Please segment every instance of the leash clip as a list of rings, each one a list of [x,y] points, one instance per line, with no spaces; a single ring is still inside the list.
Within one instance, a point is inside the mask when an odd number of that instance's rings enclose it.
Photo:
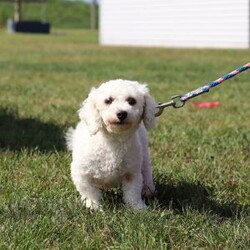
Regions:
[[[184,106],[185,104],[185,102],[181,102],[180,99],[181,95],[176,95],[171,97],[171,101],[162,103],[160,103],[155,107],[160,110],[155,114],[155,117],[157,117],[161,115],[163,113],[164,109],[165,108],[171,106],[174,108],[180,108]]]

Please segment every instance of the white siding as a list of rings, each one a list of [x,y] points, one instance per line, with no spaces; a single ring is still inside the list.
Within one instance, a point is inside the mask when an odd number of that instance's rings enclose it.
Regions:
[[[250,0],[154,0],[101,0],[100,5],[100,40],[101,44],[110,45],[129,45],[152,46],[191,47],[237,48],[250,48]]]

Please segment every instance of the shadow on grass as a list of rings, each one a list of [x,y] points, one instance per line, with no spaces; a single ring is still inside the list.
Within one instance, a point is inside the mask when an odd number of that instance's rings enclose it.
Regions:
[[[200,184],[191,183],[185,182],[181,182],[173,183],[169,182],[169,184],[156,183],[156,195],[154,199],[146,200],[147,205],[154,203],[157,210],[165,209],[169,209],[174,211],[174,213],[181,214],[185,213],[188,211],[196,211],[200,213],[205,213],[217,217],[220,222],[226,219],[233,219],[242,217],[244,214],[249,213],[249,206],[244,206],[240,205],[235,202],[221,204],[211,199],[211,196],[213,192],[212,188],[204,186]],[[105,192],[103,192],[103,203],[107,209],[111,209],[115,207],[118,210],[124,207],[122,196],[123,196],[121,188],[116,188]]]
[[[157,183],[156,186],[157,191],[156,198],[160,208],[171,208],[178,213],[183,213],[186,209],[190,209],[208,213],[212,215],[216,215],[222,219],[230,218],[234,218],[241,215],[243,213],[248,211],[249,207],[240,205],[235,202],[221,204],[211,199],[212,188],[201,185],[203,184],[199,184],[184,182],[179,182],[175,184],[171,183],[167,184]]]
[[[54,124],[50,123],[44,123],[34,118],[19,118],[17,110],[5,108],[0,108],[0,150],[4,150],[19,151],[25,148],[30,149],[37,149],[40,151],[44,152],[57,150],[58,151],[65,149],[63,134],[62,129]]]

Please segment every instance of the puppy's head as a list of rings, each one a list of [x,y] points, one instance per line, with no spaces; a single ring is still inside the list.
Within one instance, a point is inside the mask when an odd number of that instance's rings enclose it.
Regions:
[[[146,128],[149,129],[153,128],[155,124],[155,103],[151,97],[148,89],[146,86],[134,81],[120,80],[113,80],[103,84],[98,88],[93,88],[79,111],[79,117],[88,127],[91,134],[95,134],[102,128],[111,133],[123,133],[128,132],[137,128],[142,120]]]

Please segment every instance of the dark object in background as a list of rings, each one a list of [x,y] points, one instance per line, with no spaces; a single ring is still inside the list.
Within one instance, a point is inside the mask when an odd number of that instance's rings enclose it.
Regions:
[[[46,34],[50,33],[50,23],[46,22],[36,21],[20,21],[18,22],[14,22],[13,29],[14,27],[14,32],[32,33],[42,33]]]

